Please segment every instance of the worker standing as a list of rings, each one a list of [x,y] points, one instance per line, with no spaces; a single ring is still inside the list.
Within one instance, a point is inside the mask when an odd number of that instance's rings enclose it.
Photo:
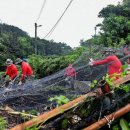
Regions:
[[[69,65],[65,71],[64,76],[66,76],[66,79],[65,80],[69,83],[71,88],[74,89],[74,81],[76,78],[76,71],[74,67],[73,68],[72,64],[69,64]]]
[[[26,80],[28,80],[32,78],[33,76],[33,70],[30,65],[26,62],[19,58],[17,58],[15,62],[15,64],[20,65],[22,70],[22,73],[20,83],[19,81],[18,85],[22,85],[21,84],[26,82]]]

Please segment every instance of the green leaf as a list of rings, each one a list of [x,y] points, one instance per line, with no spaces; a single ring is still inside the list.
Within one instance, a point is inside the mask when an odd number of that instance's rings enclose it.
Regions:
[[[113,126],[112,129],[113,130],[120,130],[119,126],[117,124]]]
[[[95,83],[93,84],[97,84],[97,80],[92,81]]]
[[[129,128],[128,123],[125,119],[122,119],[124,118],[120,119],[120,125],[122,130],[130,130],[130,126]]]
[[[51,101],[55,100],[55,98],[49,98],[49,101]]]
[[[90,87],[93,88],[94,88],[95,84],[94,86],[94,83],[91,83]]]

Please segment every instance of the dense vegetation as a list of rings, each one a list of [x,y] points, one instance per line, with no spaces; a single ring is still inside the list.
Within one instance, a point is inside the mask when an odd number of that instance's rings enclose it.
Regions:
[[[30,55],[29,57],[29,61],[35,71],[35,75],[38,77],[42,77],[41,78],[54,73],[62,69],[63,69],[68,66],[69,63],[73,63],[83,52],[86,49],[82,47],[78,47],[80,48],[77,48],[67,55],[63,56],[46,56],[34,55]]]
[[[15,27],[10,25],[4,24],[0,24],[0,66],[4,65],[3,63],[5,62],[6,58],[11,58],[15,59],[16,57],[25,58],[29,55],[36,53],[35,52],[35,43],[37,46],[37,50],[36,54],[43,55],[64,55],[68,53],[73,49],[65,43],[57,43],[52,40],[48,41],[47,40],[36,38],[38,39],[32,38],[28,35],[28,34],[17,27]]]
[[[97,28],[100,28],[100,31],[98,35],[95,34],[92,38],[86,41],[81,40],[81,45],[86,45],[90,43],[101,44],[108,47],[113,46],[117,47],[121,46],[126,43],[127,44],[129,44],[130,42],[130,1],[128,0],[123,0],[123,2],[122,3],[118,3],[118,5],[109,5],[101,10],[99,13],[98,17],[101,18],[103,18],[103,22],[96,25],[95,30],[95,32]]]
[[[14,60],[16,57],[27,58],[34,70],[37,78],[41,78],[54,73],[67,67],[69,63],[74,63],[84,51],[86,49],[82,46],[87,46],[86,50],[83,56],[82,57],[82,61],[79,66],[82,66],[83,60],[84,62],[83,66],[84,65],[86,65],[86,60],[90,60],[89,59],[85,58],[90,56],[96,59],[100,57],[101,59],[101,54],[99,53],[99,49],[97,50],[95,46],[98,45],[102,45],[106,47],[119,47],[125,44],[129,44],[130,42],[130,0],[123,0],[123,2],[118,4],[117,6],[111,5],[108,6],[104,8],[100,11],[98,16],[99,18],[103,18],[103,22],[96,25],[95,30],[100,27],[100,31],[98,35],[95,32],[95,34],[92,38],[85,41],[81,39],[80,43],[82,47],[80,47],[73,49],[65,43],[57,43],[52,40],[48,41],[44,39],[36,38],[38,39],[32,38],[27,34],[27,33],[16,27],[10,25],[4,24],[0,24],[0,70],[2,70],[2,67],[5,66],[5,61],[7,58],[11,58]],[[120,119],[115,121],[111,128],[114,130],[124,130],[125,128],[130,126],[130,122],[129,115],[126,116],[120,118],[122,119]],[[7,123],[4,119],[0,117],[1,125],[5,130]],[[84,110],[87,111],[87,114],[91,114],[90,113],[89,109],[86,109],[87,107],[84,108],[82,112],[83,112],[83,116],[85,116]],[[55,99],[59,99],[57,96],[52,99],[51,97],[51,100]],[[35,45],[37,46],[37,50],[35,50]],[[127,86],[126,90],[130,90]],[[103,47],[102,50],[100,47],[100,51],[103,51]],[[64,99],[63,95],[61,97]],[[126,88],[124,85],[123,88]]]

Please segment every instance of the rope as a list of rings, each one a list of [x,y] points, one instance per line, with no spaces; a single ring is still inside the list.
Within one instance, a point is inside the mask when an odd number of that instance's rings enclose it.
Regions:
[[[113,120],[109,120],[106,116],[103,117],[106,119],[108,123],[107,124],[110,129],[112,123],[114,120],[114,115],[112,119]]]

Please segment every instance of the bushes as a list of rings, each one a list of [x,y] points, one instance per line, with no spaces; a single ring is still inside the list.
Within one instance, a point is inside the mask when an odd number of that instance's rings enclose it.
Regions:
[[[70,53],[69,55],[63,56],[51,56],[47,57],[38,55],[30,55],[29,58],[29,62],[32,66],[35,71],[35,73],[36,77],[41,78],[54,73],[62,69],[67,67],[69,63],[73,63],[82,53],[85,49],[82,47],[78,47],[80,48],[77,48]]]

